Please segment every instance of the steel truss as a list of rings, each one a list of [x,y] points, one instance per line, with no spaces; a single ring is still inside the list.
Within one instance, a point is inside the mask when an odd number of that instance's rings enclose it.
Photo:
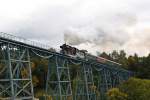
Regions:
[[[30,57],[28,48],[26,48],[19,46],[7,43],[3,43],[0,45],[1,49],[1,53],[0,74],[0,99],[9,99],[14,100],[18,99],[25,100],[33,100],[33,92],[32,77],[31,72]]]
[[[93,69],[94,85],[96,89],[95,92],[96,90],[96,100],[106,100],[106,92],[111,88],[117,87],[120,83],[126,80],[130,77],[131,77],[131,73],[130,75],[129,73],[118,70],[112,69],[107,68],[103,66],[96,66],[92,67]]]
[[[47,94],[51,96],[53,99],[54,100],[68,100],[66,99],[72,100],[72,93],[71,84],[70,77],[70,73],[68,65],[68,59],[67,59],[63,57],[58,56],[54,56],[53,59],[49,59],[48,73],[47,78],[46,90]]]
[[[94,62],[90,62],[83,59],[75,59],[62,54],[61,54],[47,50],[47,46],[36,46],[39,45],[26,40],[18,41],[12,35],[0,34],[0,100],[18,100],[16,99],[23,100],[33,100],[34,98],[31,69],[30,54],[31,53],[33,53],[40,57],[44,59],[48,59],[49,63],[48,66],[48,70],[45,91],[46,89],[46,100],[48,100],[49,96],[52,100],[106,100],[105,95],[108,89],[115,87],[132,76],[132,73],[121,68],[117,66],[98,63]],[[72,66],[76,66],[75,71]],[[24,43],[29,43],[27,44]]]
[[[110,69],[103,66],[99,66],[84,62],[78,62],[64,58],[65,57],[55,56],[53,58],[49,59],[49,65],[48,70],[47,81],[46,90],[47,94],[53,98],[53,100],[96,100],[104,100],[106,99],[106,95],[105,93],[111,88],[115,87],[125,80],[126,80],[130,77],[128,73],[118,70]],[[77,69],[76,75],[72,80],[70,77],[70,73],[71,73],[75,70],[70,70],[71,68],[70,64],[71,65],[76,65]]]
[[[77,73],[76,83],[75,98],[73,99],[78,100],[94,100],[96,99],[96,95],[94,89],[93,74],[91,65],[89,65],[85,63],[83,63],[82,65],[81,63],[81,67],[80,69]]]

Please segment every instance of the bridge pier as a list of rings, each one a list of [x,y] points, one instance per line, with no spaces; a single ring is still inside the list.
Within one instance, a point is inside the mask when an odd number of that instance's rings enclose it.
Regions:
[[[0,73],[0,98],[5,99],[9,99],[13,100],[20,99],[33,100],[34,97],[33,92],[32,78],[31,71],[30,58],[29,54],[29,50],[30,49],[26,48],[12,44],[7,43],[3,43],[2,45],[1,43],[1,52],[2,56],[1,61],[1,69],[3,69]],[[4,63],[5,63],[3,67],[2,64]]]
[[[48,72],[47,78],[46,89],[47,94],[53,98],[53,100],[68,100],[66,99],[72,100],[73,98],[72,93],[71,82],[70,77],[70,73],[68,65],[68,59],[66,59],[62,57],[55,56],[51,59],[48,59],[52,61],[49,61]]]
[[[96,100],[96,95],[94,90],[95,90],[93,78],[93,71],[91,65],[84,64],[86,65],[83,66],[84,70],[84,81],[85,79],[86,92],[87,100]]]

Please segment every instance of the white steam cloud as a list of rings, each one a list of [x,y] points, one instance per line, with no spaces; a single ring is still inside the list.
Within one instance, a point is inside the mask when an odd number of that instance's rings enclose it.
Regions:
[[[79,27],[72,27],[68,29],[68,30],[64,32],[64,41],[69,44],[71,45],[80,46],[86,47],[83,45],[86,45],[91,46],[91,45],[95,47],[95,50],[97,47],[97,51],[102,50],[108,51],[114,49],[120,49],[126,45],[127,41],[131,40],[130,39],[130,34],[127,29],[137,24],[137,19],[136,15],[133,15],[129,13],[116,13],[118,14],[111,15],[104,20],[104,19],[99,17],[95,19],[95,21],[82,25]],[[98,21],[99,19],[99,22],[95,22]]]

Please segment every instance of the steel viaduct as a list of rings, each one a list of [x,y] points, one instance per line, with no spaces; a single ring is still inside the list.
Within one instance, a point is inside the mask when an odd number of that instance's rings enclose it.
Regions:
[[[127,80],[132,74],[132,72],[126,70],[121,68],[119,65],[110,65],[102,63],[92,62],[84,60],[72,58],[66,55],[61,54],[56,52],[49,51],[49,46],[44,45],[36,42],[34,42],[8,34],[0,32],[0,37],[0,100],[34,100],[34,92],[32,80],[31,61],[31,53],[35,54],[43,59],[47,59],[49,61],[47,69],[47,77],[45,90],[46,94],[45,96],[45,100],[49,100],[48,98],[48,97],[52,98],[50,100],[104,100],[105,98],[105,93],[106,93],[108,89],[115,87],[122,82]],[[76,78],[74,83],[70,76],[71,70],[71,65],[77,66],[78,70],[76,74]],[[24,71],[25,71],[29,74],[25,75],[22,75],[23,70]]]

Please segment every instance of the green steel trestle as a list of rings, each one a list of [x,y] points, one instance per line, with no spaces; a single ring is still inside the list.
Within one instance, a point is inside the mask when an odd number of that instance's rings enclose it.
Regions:
[[[24,39],[17,38],[11,35],[3,33],[0,33],[0,99],[7,100],[33,100],[34,98],[34,93],[32,80],[31,61],[31,54],[35,54],[40,57],[48,60],[47,79],[45,85],[46,83],[45,92],[46,92],[45,99],[51,98],[51,100],[105,100],[105,94],[107,90],[111,88],[116,87],[122,82],[127,80],[132,74],[131,72],[114,65],[109,65],[95,62],[91,62],[83,59],[77,59],[58,53],[49,51],[47,46],[40,45]]]

